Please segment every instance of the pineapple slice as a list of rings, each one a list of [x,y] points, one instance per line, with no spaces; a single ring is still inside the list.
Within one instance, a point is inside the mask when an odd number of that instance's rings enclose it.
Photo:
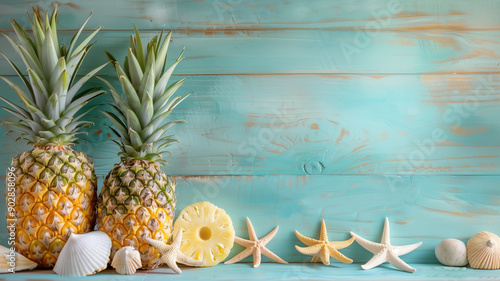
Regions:
[[[187,256],[196,260],[200,260],[204,261],[204,266],[208,267],[213,266],[221,262],[228,256],[233,245],[235,234],[231,219],[224,210],[208,202],[198,202],[187,207],[181,212],[174,225],[174,233],[176,234],[180,229],[184,230],[180,248],[181,252]]]

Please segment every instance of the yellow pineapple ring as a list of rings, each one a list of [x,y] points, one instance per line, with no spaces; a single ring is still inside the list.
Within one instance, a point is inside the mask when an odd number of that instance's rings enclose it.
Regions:
[[[201,260],[205,262],[203,266],[207,267],[216,265],[225,259],[229,255],[230,251],[233,246],[235,233],[230,217],[224,210],[208,202],[198,202],[183,209],[174,225],[174,235],[181,229],[183,230],[182,239],[180,249],[185,255],[196,260]]]

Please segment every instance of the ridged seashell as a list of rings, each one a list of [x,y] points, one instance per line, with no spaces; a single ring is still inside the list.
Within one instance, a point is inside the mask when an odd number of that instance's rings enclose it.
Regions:
[[[496,235],[489,232],[484,231],[478,233],[468,240],[467,245],[467,251],[469,263],[472,268],[479,269],[500,269],[500,238]]]
[[[53,269],[58,275],[69,276],[85,276],[94,274],[106,268],[109,261],[110,252],[112,243],[108,235],[100,231],[95,231],[84,234],[76,234],[72,233],[60,253],[54,268]]]
[[[27,258],[16,252],[15,253],[15,261],[13,261],[14,265],[14,272],[25,270],[31,270],[37,267],[37,263],[32,261]],[[0,273],[10,273],[9,269],[13,268],[10,263],[11,263],[11,253],[10,249],[0,245]]]
[[[117,251],[112,261],[111,265],[119,274],[126,275],[133,275],[138,268],[142,267],[142,264],[140,254],[134,247],[130,246],[126,246]]]
[[[464,242],[456,239],[446,239],[437,244],[435,250],[435,254],[440,263],[447,266],[466,266],[468,263],[466,246]]]

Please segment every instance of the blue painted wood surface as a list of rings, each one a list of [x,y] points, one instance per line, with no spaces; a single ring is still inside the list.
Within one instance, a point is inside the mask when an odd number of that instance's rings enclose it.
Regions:
[[[484,231],[500,233],[498,218],[500,214],[500,194],[497,189],[500,176],[433,176],[335,175],[326,176],[306,175],[281,175],[277,176],[195,176],[177,177],[177,214],[185,207],[195,202],[208,201],[226,210],[233,222],[237,236],[248,238],[245,216],[250,218],[258,236],[264,236],[277,225],[281,226],[274,239],[267,245],[269,249],[290,262],[308,262],[311,258],[298,253],[293,245],[302,245],[294,233],[294,229],[309,237],[319,237],[321,219],[325,220],[330,240],[338,241],[348,239],[350,230],[372,241],[380,241],[385,217],[390,219],[392,245],[405,245],[422,241],[423,245],[410,254],[404,256],[404,260],[410,263],[437,263],[434,253],[435,246],[444,238],[454,238],[466,241],[477,232]],[[340,251],[357,262],[366,262],[372,255],[355,243],[349,247]],[[244,249],[240,245],[235,245],[229,258]],[[0,237],[3,245],[7,240],[7,232],[2,232]],[[267,258],[263,256],[263,262],[269,262]],[[99,177],[100,184],[104,177]],[[244,260],[250,262],[251,257]]]
[[[77,22],[83,22],[92,8],[97,19],[89,23],[89,28],[103,25],[105,29],[121,30],[130,28],[130,22],[134,20],[141,28],[159,29],[163,27],[189,30],[204,29],[210,30],[217,29],[322,29],[342,28],[359,29],[377,29],[377,25],[371,22],[377,22],[380,28],[403,29],[457,29],[461,30],[480,29],[498,29],[500,22],[498,15],[500,4],[497,0],[482,0],[479,5],[477,1],[461,0],[359,0],[355,1],[335,0],[316,0],[312,1],[292,0],[287,1],[275,0],[178,0],[174,1],[154,0],[145,1],[133,0],[122,3],[115,1],[88,0],[84,1],[1,0],[0,16],[10,18],[14,16],[28,25],[28,20],[24,18],[26,9],[33,5],[38,5],[45,9],[51,8],[58,4],[65,8],[65,14],[61,14],[61,27],[65,29],[74,29]],[[0,24],[0,29],[10,29],[9,24],[5,21]]]
[[[500,177],[496,176],[309,176],[295,176],[196,177],[178,178],[178,190],[179,210],[189,204],[200,201],[209,201],[225,209],[231,217],[235,226],[236,235],[248,237],[244,218],[248,216],[254,225],[258,236],[266,235],[275,225],[280,225],[276,238],[269,243],[269,249],[290,262],[305,262],[311,259],[295,250],[294,245],[302,245],[295,235],[294,229],[309,237],[318,237],[321,219],[325,219],[329,238],[336,241],[345,240],[350,237],[349,231],[353,231],[367,239],[374,241],[380,241],[385,216],[390,218],[391,239],[392,245],[404,245],[423,241],[423,245],[403,258],[410,263],[437,263],[434,253],[434,248],[443,237],[460,239],[465,241],[479,231],[486,230],[495,233],[500,233],[498,218],[500,211],[500,194],[497,189]],[[356,244],[340,251],[357,262],[366,262],[372,255]],[[236,244],[233,255],[243,249]]]
[[[500,75],[480,74],[448,75],[385,75],[379,76],[341,75],[257,76],[234,75],[214,76],[190,76],[179,91],[184,94],[192,91],[196,92],[178,107],[172,118],[185,118],[189,124],[177,126],[172,130],[181,138],[181,143],[174,146],[166,171],[173,175],[236,175],[321,174],[498,174],[500,170],[500,128],[498,124],[500,113]],[[95,158],[97,174],[105,176],[117,159],[117,146],[111,141],[110,122],[96,110],[88,117],[97,124],[88,131],[88,142],[76,148]],[[16,152],[29,148],[22,142],[15,143],[12,135],[3,139],[5,147],[13,148],[1,152],[1,164],[6,167]],[[18,100],[8,86],[3,86],[3,96]],[[10,118],[6,112],[0,111],[0,118]],[[6,130],[1,127],[0,135]],[[110,100],[109,95],[102,100]]]
[[[95,275],[75,279],[57,275],[49,270],[36,270],[32,272],[20,272],[15,274],[1,275],[7,280],[78,280],[101,281],[144,280],[153,281],[176,280],[208,280],[208,279],[229,281],[238,280],[243,281],[266,280],[314,281],[325,280],[379,280],[383,281],[400,280],[500,280],[497,271],[485,270],[474,270],[470,268],[458,268],[448,267],[432,264],[416,264],[417,271],[412,274],[400,271],[390,265],[385,265],[366,271],[362,270],[359,264],[348,264],[336,263],[326,266],[320,264],[300,263],[285,265],[273,263],[262,263],[258,269],[251,268],[251,264],[220,265],[209,268],[193,268],[181,267],[182,275],[177,275],[167,268],[162,268],[152,271],[139,271],[134,275],[129,276],[119,275],[113,270],[109,269]]]
[[[175,74],[179,76],[221,74],[225,75],[246,74],[264,75],[303,74],[353,74],[370,75],[374,74],[457,73],[498,73],[500,62],[500,30],[473,30],[469,31],[443,30],[396,31],[392,30],[358,32],[349,30],[237,30],[209,31],[174,30],[168,56],[173,61],[185,45],[185,60],[176,67]],[[95,38],[96,43],[82,67],[82,73],[87,72],[107,61],[104,50],[110,51],[122,62],[129,42],[130,30],[123,31],[103,30]],[[1,38],[0,49],[16,62],[22,63],[6,39]],[[16,75],[3,57],[0,61],[2,68],[2,74]],[[111,66],[101,70],[100,75],[115,75]],[[150,39],[162,30],[146,31],[144,37]],[[62,42],[70,42],[73,32],[66,31]],[[92,17],[91,22],[100,20]],[[125,27],[132,27],[130,22]],[[14,35],[11,31],[6,34]]]
[[[185,59],[177,68],[175,78],[189,77],[179,93],[196,92],[178,107],[172,118],[185,118],[189,123],[172,129],[183,141],[173,147],[166,172],[177,177],[178,211],[193,202],[209,201],[225,209],[232,217],[237,235],[246,237],[245,216],[251,217],[258,235],[267,234],[276,224],[281,227],[268,248],[292,263],[307,262],[310,258],[299,254],[293,247],[300,244],[292,231],[296,229],[307,236],[317,236],[321,219],[325,219],[331,239],[344,240],[351,230],[375,241],[380,239],[384,217],[390,217],[393,244],[398,245],[424,241],[423,245],[402,259],[418,265],[416,274],[401,273],[386,266],[365,272],[356,265],[335,264],[330,267],[300,264],[285,265],[265,264],[255,271],[246,264],[200,269],[186,269],[183,275],[168,278],[200,279],[209,276],[219,280],[248,279],[330,280],[334,278],[363,280],[432,279],[500,279],[499,272],[439,267],[432,250],[443,238],[457,238],[465,241],[477,232],[485,230],[500,234],[500,76],[500,1],[405,0],[321,1],[229,0],[127,1],[90,1],[60,1],[60,31],[68,36],[94,10],[86,32],[104,25],[83,68],[87,70],[105,62],[104,49],[122,59],[133,21],[150,38],[164,27],[174,30],[170,51],[172,59],[185,46]],[[88,132],[87,143],[75,147],[94,158],[100,186],[104,177],[118,159],[118,149],[112,142],[107,120],[95,109],[88,118],[96,124]],[[16,18],[25,28],[30,25],[24,11],[34,5],[47,9],[57,3],[49,1],[2,1],[0,5],[0,30],[12,35],[8,19]],[[0,167],[8,167],[12,156],[29,148],[8,135],[1,140]],[[341,252],[358,262],[368,261],[370,254],[355,243]],[[64,279],[44,272],[0,276],[9,279]],[[0,74],[18,81],[5,59],[0,58]],[[0,50],[19,61],[6,40],[0,37]],[[15,93],[2,82],[0,92],[3,97],[16,100]],[[164,279],[164,274],[141,273],[130,278]],[[99,280],[119,278],[109,271],[88,278]],[[113,82],[113,72],[109,66],[99,74]],[[0,244],[6,245],[7,232],[0,232]],[[0,120],[12,120],[5,111],[0,111]],[[0,215],[0,228],[5,229],[5,218]],[[236,245],[230,257],[242,249]],[[96,80],[89,85],[104,86]],[[107,95],[97,103],[111,100]],[[5,210],[5,202],[0,200],[0,207]]]

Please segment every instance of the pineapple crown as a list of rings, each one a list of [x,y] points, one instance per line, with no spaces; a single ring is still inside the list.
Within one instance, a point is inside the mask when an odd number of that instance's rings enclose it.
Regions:
[[[108,86],[114,102],[111,106],[115,111],[102,112],[111,120],[114,126],[110,128],[118,138],[113,141],[120,146],[121,152],[117,154],[122,157],[124,161],[139,160],[154,162],[163,161],[161,155],[169,152],[163,150],[173,143],[179,141],[176,135],[164,135],[176,124],[187,122],[183,120],[178,120],[162,123],[178,104],[184,100],[189,94],[183,97],[179,96],[172,99],[170,98],[184,82],[186,78],[177,81],[168,86],[169,80],[175,68],[182,59],[183,50],[174,62],[168,67],[166,66],[167,52],[171,36],[171,31],[163,38],[164,31],[154,37],[148,42],[146,50],[143,49],[142,38],[134,24],[135,35],[130,35],[130,46],[122,66],[110,53],[106,53],[119,79],[124,95],[124,99],[108,81],[102,79]]]
[[[106,65],[104,64],[91,71],[75,82],[79,68],[93,44],[88,44],[100,29],[100,27],[78,45],[76,44],[82,31],[92,14],[87,19],[71,40],[69,47],[59,44],[56,26],[58,11],[56,6],[50,17],[47,11],[43,17],[40,9],[33,8],[33,17],[28,14],[32,26],[33,40],[28,34],[14,19],[10,21],[16,34],[18,43],[7,35],[2,33],[12,45],[24,63],[27,70],[27,78],[21,71],[6,55],[0,52],[8,61],[24,84],[26,90],[4,77],[0,77],[15,90],[21,99],[23,107],[0,97],[6,103],[12,108],[1,107],[10,113],[19,118],[18,122],[3,122],[7,127],[13,128],[6,133],[16,132],[20,135],[18,139],[24,139],[35,146],[70,146],[80,138],[76,137],[82,127],[89,126],[93,122],[79,121],[88,111],[76,117],[74,115],[91,100],[106,92],[95,88],[79,92],[82,86],[96,73]]]

